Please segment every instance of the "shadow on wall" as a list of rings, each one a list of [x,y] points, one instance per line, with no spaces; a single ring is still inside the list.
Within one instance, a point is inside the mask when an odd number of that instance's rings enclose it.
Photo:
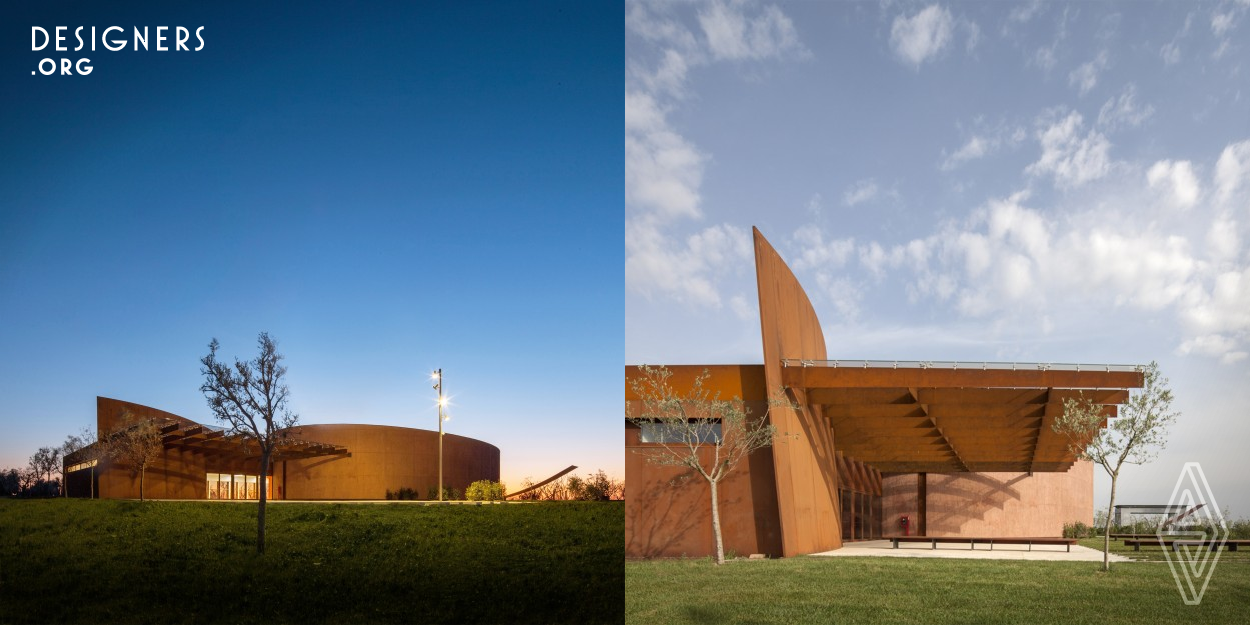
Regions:
[[[669,481],[658,479],[633,490],[629,496],[634,500],[627,508],[626,524],[632,529],[627,534],[629,541],[625,552],[637,557],[652,558],[692,552],[690,547],[697,545],[705,532],[701,531],[710,512],[710,503],[706,489],[698,489],[699,483],[706,481],[690,468]],[[692,491],[703,490],[703,497],[694,497]],[[694,552],[701,553],[710,547],[710,541],[703,549]]]
[[[927,536],[960,535],[965,525],[973,521],[983,521],[992,510],[1002,510],[1012,501],[1020,501],[1023,495],[1014,487],[1030,476],[1026,472],[1004,479],[976,473],[940,474],[929,473],[927,477]],[[896,474],[883,480],[883,530],[885,534],[899,533],[899,515],[908,515],[915,523],[917,504],[916,474]]]
[[[983,520],[991,510],[1003,510],[1010,500],[1020,501],[1023,495],[1012,486],[1030,477],[1025,472],[1005,480],[999,479],[983,474],[940,475],[936,481],[929,475],[928,529],[930,533],[959,534],[966,522],[973,520]]]

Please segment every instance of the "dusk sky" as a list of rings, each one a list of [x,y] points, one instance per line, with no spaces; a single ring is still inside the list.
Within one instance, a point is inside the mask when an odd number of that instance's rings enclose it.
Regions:
[[[1250,190],[1250,1],[1215,2],[937,3],[752,2],[630,3],[626,6],[625,139],[625,361],[650,364],[757,363],[762,361],[750,228],[758,225],[802,281],[822,321],[830,358],[1120,364],[1160,363],[1182,413],[1165,451],[1150,465],[1124,469],[1117,501],[1132,504],[1166,504],[1185,461],[1200,461],[1219,506],[1250,517],[1250,469],[1244,444],[1250,434]],[[1096,469],[1095,507],[1106,505],[1108,480]]]
[[[293,407],[304,423],[367,423],[438,429],[430,371],[441,366],[452,401],[447,431],[498,445],[504,482],[544,478],[571,464],[624,477],[620,432],[622,340],[622,6],[616,3],[555,2],[381,3],[365,9],[334,3],[136,4],[8,3],[3,10],[0,203],[0,467],[23,466],[34,451],[94,423],[96,395],[132,401],[214,424],[201,391],[200,359],[215,336],[225,357],[254,358],[258,331],[271,332],[286,360]],[[204,27],[202,51],[133,51],[131,28]],[[73,52],[75,27],[123,26],[127,49]],[[68,26],[68,51],[31,51],[31,27]],[[34,76],[41,58],[90,58],[91,74]]]

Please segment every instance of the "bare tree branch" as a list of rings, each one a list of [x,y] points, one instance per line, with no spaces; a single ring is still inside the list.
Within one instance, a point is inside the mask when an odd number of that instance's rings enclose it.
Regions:
[[[254,360],[244,362],[236,358],[232,367],[217,359],[218,342],[214,337],[209,345],[210,351],[201,361],[205,381],[201,387],[209,406],[216,418],[225,423],[229,434],[239,436],[242,445],[257,444],[260,452],[259,473],[260,478],[257,551],[264,554],[265,532],[265,509],[267,498],[266,482],[272,453],[291,435],[289,429],[298,424],[298,415],[290,412],[287,406],[289,391],[281,381],[287,369],[279,364],[284,357],[276,350],[277,343],[265,332],[261,332],[257,339],[259,354]]]

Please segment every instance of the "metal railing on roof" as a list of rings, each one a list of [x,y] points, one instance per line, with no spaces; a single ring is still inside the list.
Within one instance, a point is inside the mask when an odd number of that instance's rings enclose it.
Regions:
[[[963,361],[872,360],[846,359],[830,360],[782,359],[783,366],[805,367],[903,369],[983,370],[1038,371],[1144,372],[1144,365],[1118,364],[1044,363],[1017,362]]]

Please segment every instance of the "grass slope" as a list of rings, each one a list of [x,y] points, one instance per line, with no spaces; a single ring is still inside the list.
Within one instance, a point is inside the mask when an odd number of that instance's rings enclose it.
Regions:
[[[1250,563],[1221,561],[1199,606],[1184,606],[1166,563],[1137,562],[1114,565],[1110,575],[1099,572],[1100,563],[970,560],[906,558],[799,557],[781,560],[737,561],[718,568],[705,559],[626,563],[626,621],[630,623],[778,623],[1094,623],[1100,625],[1147,622],[1245,623],[1250,619]]]
[[[619,503],[562,502],[475,506],[427,506],[372,504],[284,504],[268,506],[267,554],[255,555],[255,504],[60,500],[0,501],[0,623],[91,622],[161,623],[228,622],[298,623],[417,622],[620,622],[623,599],[623,505]]]

